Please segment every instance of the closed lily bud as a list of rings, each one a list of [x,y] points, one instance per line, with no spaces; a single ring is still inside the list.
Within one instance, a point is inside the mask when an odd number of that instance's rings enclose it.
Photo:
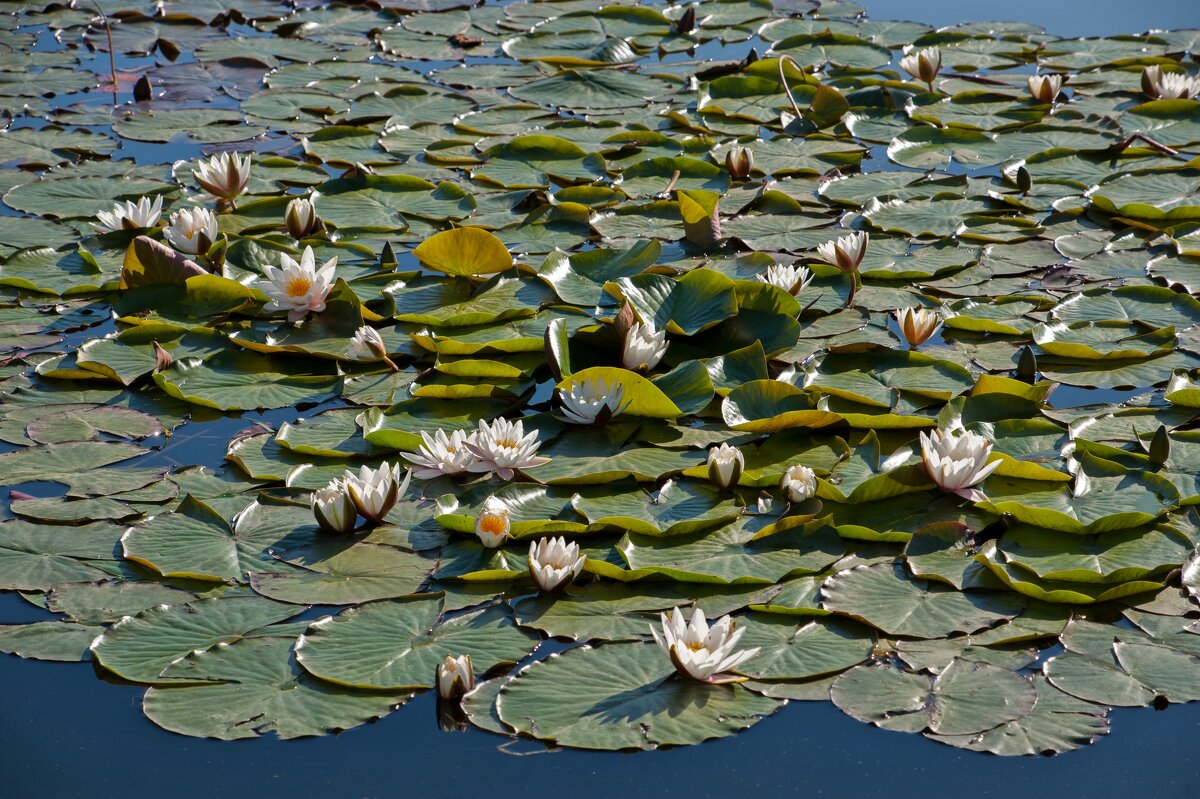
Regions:
[[[307,198],[295,198],[288,203],[285,214],[285,225],[289,235],[294,239],[299,240],[313,235],[321,230],[322,223],[311,200]]]
[[[1031,174],[1026,166],[1023,164],[1018,166],[1013,175],[1014,181],[1021,192],[1026,195],[1030,192],[1033,186],[1033,182]]]
[[[789,502],[796,504],[803,502],[815,496],[817,488],[816,476],[811,468],[798,464],[790,467],[782,476],[780,484]]]
[[[528,565],[529,572],[541,591],[550,592],[569,583],[577,577],[582,570],[586,559],[580,552],[579,544],[572,542],[568,543],[564,537],[542,538],[539,542],[530,545]]]
[[[737,484],[744,470],[744,458],[740,450],[726,443],[710,448],[707,458],[708,473],[710,481],[723,490],[727,490]]]
[[[474,688],[475,680],[470,655],[464,655],[457,657],[447,655],[437,668],[436,673],[437,690],[440,697],[449,700],[459,699]]]
[[[343,534],[351,532],[356,527],[357,513],[355,505],[342,480],[335,479],[325,487],[313,492],[310,503],[315,519],[322,530],[334,534]]]
[[[725,160],[727,171],[731,179],[739,182],[748,180],[754,167],[754,156],[752,151],[744,146],[735,146],[726,152]]]
[[[1056,74],[1050,75],[1034,75],[1027,78],[1027,85],[1030,95],[1041,104],[1053,104],[1057,98],[1065,81],[1065,76]]]
[[[911,349],[915,349],[934,335],[941,326],[942,320],[935,310],[922,308],[905,308],[895,312],[895,317],[903,337]]]
[[[1167,429],[1164,425],[1160,425],[1152,438],[1148,452],[1151,465],[1154,470],[1159,470],[1165,465],[1170,456],[1171,444]]]
[[[939,74],[942,61],[940,49],[935,46],[918,51],[909,48],[908,52],[899,62],[900,67],[912,76],[928,84],[931,92],[933,88],[933,83]]]
[[[153,371],[158,372],[170,367],[174,361],[174,357],[155,340],[153,346],[155,358],[155,365]]]
[[[511,528],[510,513],[506,503],[494,496],[488,497],[476,518],[475,532],[481,544],[488,548],[499,548],[509,536]]]

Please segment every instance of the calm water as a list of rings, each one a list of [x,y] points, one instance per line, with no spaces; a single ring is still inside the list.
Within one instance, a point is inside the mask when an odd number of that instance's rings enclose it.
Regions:
[[[559,794],[575,797],[610,797],[636,792],[675,797],[806,795],[898,798],[949,796],[1135,798],[1196,797],[1200,791],[1200,706],[1172,707],[1165,711],[1123,710],[1112,713],[1113,734],[1090,747],[1055,759],[989,757],[944,747],[917,736],[883,732],[849,719],[828,703],[793,703],[746,733],[698,747],[632,755],[544,752],[535,743],[522,744],[514,755],[496,749],[504,741],[481,732],[441,733],[436,724],[432,697],[424,695],[382,721],[334,737],[288,742],[267,740],[227,743],[180,737],[160,730],[140,714],[142,688],[102,683],[89,665],[40,663],[0,655],[0,797],[158,797],[333,796],[340,797],[515,796]],[[1200,0],[1008,0],[1004,3],[878,0],[868,3],[873,17],[948,25],[968,19],[1012,19],[1036,23],[1059,35],[1108,35],[1154,28],[1200,27]],[[173,440],[170,453],[156,457],[194,462],[222,449],[225,438],[252,420],[227,420],[199,430],[206,440]],[[0,596],[0,623],[34,621],[47,616],[14,595]],[[1056,396],[1058,406],[1115,399]]]

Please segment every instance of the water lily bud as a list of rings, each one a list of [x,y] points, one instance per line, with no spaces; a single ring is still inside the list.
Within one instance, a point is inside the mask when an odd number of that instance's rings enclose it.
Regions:
[[[311,200],[307,198],[295,198],[288,203],[285,214],[285,225],[289,235],[294,239],[299,240],[313,235],[322,229],[322,223]]]
[[[386,241],[381,251],[379,262],[380,268],[392,268],[398,266],[398,260],[390,241]]]
[[[392,508],[407,489],[411,476],[411,472],[407,472],[402,482],[399,476],[399,465],[394,466],[385,461],[375,470],[365,465],[361,466],[358,475],[346,469],[342,479],[358,513],[371,522],[380,522]]]
[[[1026,166],[1022,163],[1016,170],[1014,174],[1014,182],[1023,195],[1028,195],[1033,186],[1033,182],[1031,174]]]
[[[918,51],[914,51],[911,47],[906,50],[907,54],[899,62],[900,67],[910,75],[928,84],[931,92],[933,89],[933,83],[940,71],[942,60],[940,49],[935,46]]]
[[[752,151],[744,146],[735,146],[728,150],[725,157],[726,169],[731,179],[739,182],[749,180],[754,166],[754,156]]]
[[[199,207],[181,209],[170,216],[168,226],[163,230],[164,236],[174,249],[182,253],[191,254],[206,253],[216,239],[218,231],[218,224],[215,215],[206,208]]]
[[[696,26],[696,6],[693,4],[688,6],[676,23],[676,33],[679,35],[685,35],[695,30]]]
[[[510,534],[511,527],[509,509],[503,501],[494,496],[489,496],[485,502],[481,510],[476,517],[475,532],[481,544],[488,548],[498,548],[506,541]]]
[[[470,655],[463,655],[456,658],[448,654],[436,669],[436,679],[438,694],[442,699],[453,700],[459,699],[474,688],[475,680]]]
[[[564,537],[543,538],[535,544],[531,543],[529,552],[528,567],[529,572],[541,591],[549,592],[566,585],[576,578],[583,569],[586,558],[580,554],[579,544],[572,542],[568,543]]]
[[[155,365],[153,371],[158,372],[170,367],[174,361],[174,357],[156,341],[152,341],[155,357]]]
[[[935,310],[923,308],[906,308],[894,312],[901,333],[911,349],[915,349],[934,335],[941,326],[942,322],[941,318]]]
[[[788,468],[781,478],[780,486],[790,503],[797,504],[803,502],[815,496],[817,489],[816,475],[811,468],[797,464]]]
[[[386,359],[388,354],[386,345],[380,333],[374,328],[368,325],[363,325],[357,329],[351,340],[348,351],[351,358],[360,361],[377,361]]]
[[[1054,103],[1058,96],[1065,81],[1064,75],[1032,75],[1027,80],[1027,87],[1031,96],[1040,103],[1049,105]]]
[[[1165,425],[1160,425],[1152,438],[1148,453],[1151,465],[1154,470],[1158,470],[1162,468],[1170,457],[1171,442]]]
[[[759,647],[735,652],[735,647],[745,631],[728,614],[710,626],[702,610],[696,607],[689,621],[678,607],[667,613],[661,614],[661,632],[652,625],[650,629],[655,641],[669,658],[679,674],[688,678],[711,683],[735,682],[741,679],[726,673],[756,656],[761,651]]]
[[[1015,374],[1015,379],[1031,384],[1035,383],[1038,367],[1036,357],[1031,347],[1027,345],[1021,349]]]
[[[727,490],[737,484],[744,469],[744,458],[740,450],[726,443],[710,448],[707,458],[708,475],[711,482],[723,490]]]
[[[669,346],[665,331],[656,331],[651,325],[634,322],[629,328],[626,334],[622,359],[622,364],[626,369],[645,372],[654,368],[661,360]]]
[[[339,534],[349,533],[355,528],[357,519],[355,505],[342,481],[335,479],[325,487],[313,492],[310,502],[312,511],[321,529],[328,533]]]

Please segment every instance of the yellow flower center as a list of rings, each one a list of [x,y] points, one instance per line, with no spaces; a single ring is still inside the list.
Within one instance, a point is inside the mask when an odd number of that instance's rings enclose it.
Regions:
[[[503,518],[497,515],[489,515],[484,516],[481,521],[481,530],[491,534],[503,534],[505,525]]]
[[[285,289],[288,296],[293,298],[300,297],[307,295],[312,287],[312,283],[311,279],[305,276],[297,276],[289,280]]]
[[[697,652],[706,649],[704,642],[700,641],[688,641],[684,644],[689,650],[693,652]]]

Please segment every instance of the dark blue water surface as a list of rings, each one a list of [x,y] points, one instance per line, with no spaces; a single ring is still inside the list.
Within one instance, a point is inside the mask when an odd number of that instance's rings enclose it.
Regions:
[[[1122,710],[1112,712],[1113,733],[1092,746],[1057,758],[998,758],[944,747],[918,736],[879,731],[844,715],[829,703],[790,703],[772,718],[735,737],[690,748],[630,755],[545,750],[536,743],[511,742],[479,731],[446,734],[438,729],[432,697],[424,694],[381,721],[337,736],[288,742],[262,740],[228,743],[175,736],[151,724],[139,710],[143,688],[112,683],[87,664],[51,664],[0,655],[0,797],[10,799],[73,797],[488,797],[544,796],[621,798],[633,795],[683,797],[804,796],[863,797],[974,797],[1102,799],[1162,799],[1200,796],[1200,706],[1174,706],[1164,711]],[[1005,0],[1001,2],[950,0],[875,0],[868,4],[873,17],[949,25],[968,20],[1017,20],[1038,24],[1059,35],[1110,35],[1156,28],[1200,27],[1200,0]],[[165,462],[216,463],[229,435],[259,419],[255,416],[182,429],[159,457]],[[0,596],[0,624],[48,619],[47,614],[12,594]],[[1126,398],[1072,394],[1063,386],[1060,407]]]

